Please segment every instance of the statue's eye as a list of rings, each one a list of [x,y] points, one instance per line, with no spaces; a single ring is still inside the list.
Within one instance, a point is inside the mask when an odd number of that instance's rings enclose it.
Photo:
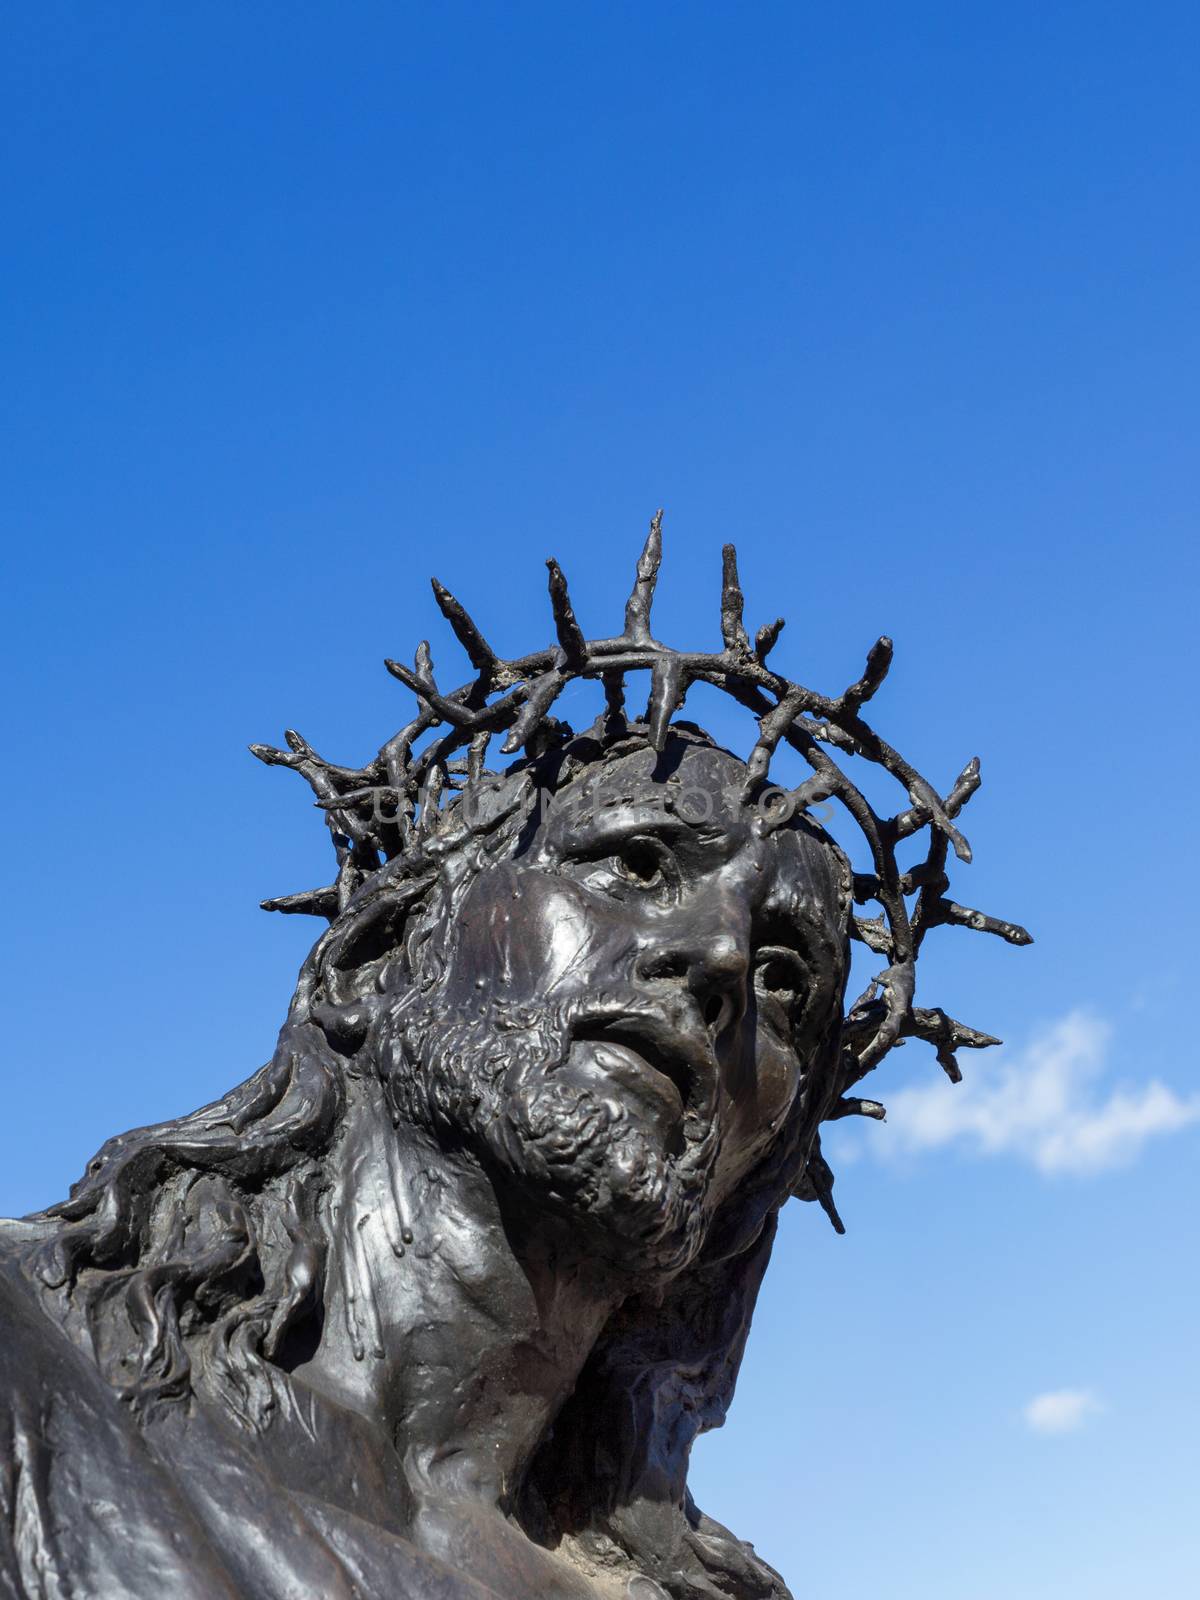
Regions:
[[[806,973],[803,963],[795,952],[781,947],[761,949],[756,962],[755,983],[759,992],[776,1001],[787,1010],[792,1010],[799,1002],[805,989]]]
[[[626,841],[612,857],[614,869],[619,876],[641,888],[657,888],[665,881],[665,848],[649,838],[634,838]]]

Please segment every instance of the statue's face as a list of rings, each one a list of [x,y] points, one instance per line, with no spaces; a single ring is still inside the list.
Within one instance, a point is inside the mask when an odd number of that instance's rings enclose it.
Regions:
[[[682,741],[668,748],[670,776],[654,776],[659,758],[647,748],[600,765],[562,790],[542,816],[529,849],[478,874],[464,897],[437,1002],[443,1079],[460,1078],[469,1058],[493,1091],[483,1100],[488,1139],[508,1167],[608,1228],[658,1243],[670,1257],[695,1251],[706,1220],[757,1163],[796,1111],[806,1069],[820,1048],[842,984],[845,934],[836,860],[804,823],[772,829],[739,796],[746,769],[725,753]]]

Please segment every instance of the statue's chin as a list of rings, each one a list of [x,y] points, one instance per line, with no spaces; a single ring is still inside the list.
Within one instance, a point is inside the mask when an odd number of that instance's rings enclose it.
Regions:
[[[560,1168],[547,1174],[538,1148],[528,1150],[525,1171],[527,1192],[538,1194],[567,1209],[576,1223],[587,1231],[605,1253],[622,1259],[632,1268],[659,1272],[684,1266],[700,1245],[701,1194],[696,1184],[685,1182],[677,1170],[678,1158],[665,1151],[657,1132],[626,1125],[617,1132],[603,1132],[587,1150],[585,1182],[565,1181]]]
[[[501,1179],[510,1183],[525,1200],[567,1216],[596,1252],[638,1272],[662,1273],[685,1265],[699,1246],[704,1184],[657,1115],[638,1103],[622,1104],[580,1085],[568,1073],[522,1074],[522,1082],[479,1120],[475,1142]]]

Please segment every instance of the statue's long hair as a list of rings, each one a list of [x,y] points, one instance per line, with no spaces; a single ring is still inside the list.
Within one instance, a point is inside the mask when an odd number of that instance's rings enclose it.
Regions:
[[[38,1248],[34,1274],[68,1319],[81,1321],[103,1372],[142,1415],[191,1393],[201,1367],[205,1385],[234,1417],[254,1430],[265,1426],[274,1403],[270,1364],[302,1320],[320,1310],[328,1236],[321,1201],[329,1186],[328,1165],[354,1081],[369,1069],[357,1054],[375,1010],[398,984],[431,988],[440,973],[457,903],[481,866],[515,848],[533,789],[529,774],[517,774],[486,805],[450,810],[440,831],[366,883],[310,951],[271,1062],[223,1097],[184,1117],[136,1129],[107,1140],[66,1199],[35,1219],[59,1224]]]
[[[310,1024],[285,1028],[273,1060],[223,1098],[182,1118],[130,1131],[106,1142],[65,1201],[48,1212],[63,1225],[41,1249],[36,1272],[47,1289],[59,1291],[70,1314],[83,1317],[101,1369],[140,1413],[188,1395],[194,1380],[189,1345],[199,1340],[207,1375],[232,1414],[251,1426],[263,1426],[273,1400],[263,1365],[320,1294],[325,1237],[318,1216],[323,1164],[339,1123],[346,1087],[321,1031]]]

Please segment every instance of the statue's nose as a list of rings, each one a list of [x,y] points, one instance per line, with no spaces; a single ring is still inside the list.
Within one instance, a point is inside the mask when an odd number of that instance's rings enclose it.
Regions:
[[[681,908],[667,928],[659,928],[646,942],[638,958],[637,972],[644,980],[679,980],[692,995],[707,1025],[714,1034],[722,1031],[743,1010],[745,986],[749,969],[748,938],[743,936],[734,908],[724,903],[702,914],[695,908]]]

